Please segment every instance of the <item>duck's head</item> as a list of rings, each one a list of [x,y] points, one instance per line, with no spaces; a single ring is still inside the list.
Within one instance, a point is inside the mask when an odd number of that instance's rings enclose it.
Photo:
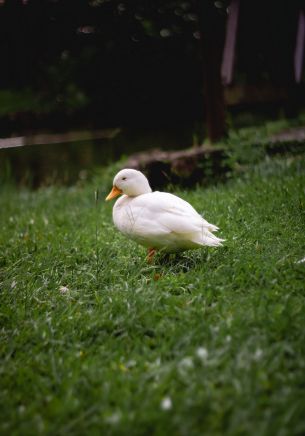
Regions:
[[[143,194],[152,192],[148,181],[144,174],[139,171],[132,169],[123,169],[114,177],[112,190],[106,198],[106,201],[110,200],[116,197],[121,194],[123,194],[134,197]]]

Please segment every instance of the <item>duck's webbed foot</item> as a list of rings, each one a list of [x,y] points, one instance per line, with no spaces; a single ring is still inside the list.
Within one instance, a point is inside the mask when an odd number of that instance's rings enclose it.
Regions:
[[[148,263],[152,263],[154,257],[156,253],[156,249],[152,248],[148,248],[148,253],[146,259]]]

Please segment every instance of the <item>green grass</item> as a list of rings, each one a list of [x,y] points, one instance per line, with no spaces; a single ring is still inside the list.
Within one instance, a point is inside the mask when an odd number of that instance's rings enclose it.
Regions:
[[[263,162],[244,177],[216,187],[177,192],[221,228],[220,236],[227,239],[223,248],[192,251],[166,261],[159,257],[154,265],[145,264],[145,251],[115,231],[111,221],[111,205],[101,199],[95,206],[94,191],[98,185],[101,198],[111,186],[103,178],[71,188],[44,188],[34,192],[3,186],[0,199],[1,221],[0,250],[1,286],[0,434],[5,435],[83,435],[87,434],[140,435],[244,435],[300,435],[305,433],[305,263],[298,263],[305,255],[305,158],[295,157]],[[154,281],[154,274],[161,274],[160,280]]]

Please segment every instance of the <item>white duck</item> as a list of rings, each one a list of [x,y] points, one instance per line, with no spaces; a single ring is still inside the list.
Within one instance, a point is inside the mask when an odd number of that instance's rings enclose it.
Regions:
[[[114,178],[112,190],[106,198],[107,201],[123,194],[116,202],[113,209],[113,221],[118,230],[138,243],[148,248],[148,260],[152,260],[156,250],[161,249],[167,252],[172,252],[189,249],[193,249],[205,246],[220,246],[223,240],[217,237],[212,233],[218,230],[217,226],[209,223],[197,213],[195,209],[187,202],[172,194],[164,192],[153,192],[146,177],[139,171],[132,169],[123,169]]]

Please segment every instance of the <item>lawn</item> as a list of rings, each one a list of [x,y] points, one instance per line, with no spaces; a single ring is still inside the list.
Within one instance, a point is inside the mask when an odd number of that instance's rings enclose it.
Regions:
[[[300,435],[305,433],[305,260],[305,186],[305,157],[296,156],[264,161],[244,174],[223,185],[176,192],[196,207],[208,220],[221,228],[219,235],[227,240],[219,249],[205,248],[165,260],[160,257],[151,265],[146,264],[144,249],[127,240],[114,229],[111,218],[112,205],[102,200],[111,186],[110,177],[96,176],[94,180],[71,187],[51,187],[33,191],[6,185],[1,188],[0,282],[1,292],[0,434],[5,435],[87,435],[203,435]],[[99,199],[95,202],[95,189],[99,187]]]

